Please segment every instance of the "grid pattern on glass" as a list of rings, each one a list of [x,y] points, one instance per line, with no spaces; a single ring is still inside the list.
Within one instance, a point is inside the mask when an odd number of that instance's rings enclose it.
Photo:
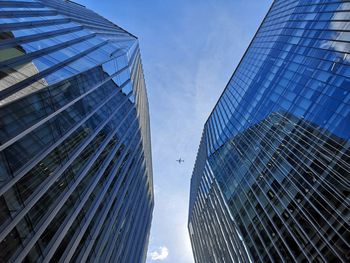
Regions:
[[[69,1],[50,0],[46,1],[10,1],[0,2],[0,121],[0,262],[51,262],[61,261],[70,262],[95,261],[100,258],[114,262],[120,261],[139,262],[145,259],[153,207],[153,190],[148,107],[146,90],[137,38],[109,21],[82,6]]]
[[[350,214],[350,89],[350,66],[349,62],[350,44],[349,32],[350,24],[350,4],[344,1],[317,0],[309,1],[294,0],[290,1],[275,0],[205,125],[203,133],[204,156],[199,151],[191,182],[189,229],[196,262],[212,262],[205,257],[222,262],[221,255],[228,255],[233,260],[238,256],[226,247],[231,244],[254,262],[291,262],[295,261],[346,262],[350,261],[350,227],[348,218]],[[230,216],[229,224],[218,224],[222,232],[212,230],[215,214],[228,212]],[[228,225],[235,230],[243,245],[235,239],[229,240],[223,230],[227,231]],[[206,235],[214,235],[224,246],[205,240]],[[220,207],[213,205],[211,199],[217,202],[222,197],[225,205]],[[207,181],[209,170],[213,181]]]

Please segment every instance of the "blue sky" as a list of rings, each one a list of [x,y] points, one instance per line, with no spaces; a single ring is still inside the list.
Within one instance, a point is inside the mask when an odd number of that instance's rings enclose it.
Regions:
[[[187,230],[188,204],[190,179],[204,123],[228,81],[273,0],[129,0],[125,1],[107,0],[76,0],[80,3],[95,11],[137,36],[139,40],[150,106],[155,196],[155,204],[147,262],[164,262],[181,263],[194,262]],[[174,161],[180,157],[186,160],[180,165]]]

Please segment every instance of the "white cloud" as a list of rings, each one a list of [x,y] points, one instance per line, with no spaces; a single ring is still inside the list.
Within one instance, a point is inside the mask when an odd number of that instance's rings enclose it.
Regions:
[[[157,249],[149,253],[149,258],[150,256],[151,260],[157,261],[158,260],[163,260],[167,258],[169,254],[168,248],[164,246],[162,246]]]
[[[154,184],[154,191],[155,195],[158,195],[160,192],[160,187],[158,185]]]

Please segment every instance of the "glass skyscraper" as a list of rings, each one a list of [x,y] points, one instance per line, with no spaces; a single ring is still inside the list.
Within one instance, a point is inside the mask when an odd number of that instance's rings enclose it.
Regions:
[[[350,77],[350,2],[334,0],[275,0],[211,114],[205,125],[191,181],[189,216],[188,226],[194,255],[196,262],[350,262]]]
[[[74,2],[57,0],[0,1],[0,262],[141,262],[145,261],[154,202],[148,104],[138,42],[136,37],[90,10]]]

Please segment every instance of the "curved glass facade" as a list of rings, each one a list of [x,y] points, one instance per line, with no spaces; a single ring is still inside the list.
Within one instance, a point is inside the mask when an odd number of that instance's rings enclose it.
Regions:
[[[350,24],[350,4],[344,1],[316,0],[310,1],[292,0],[275,0],[205,125],[200,149],[192,177],[189,218],[189,230],[196,262],[229,262],[233,261],[278,262],[348,262],[350,258],[350,141]]]
[[[0,1],[0,209],[0,262],[140,262],[145,261],[154,202],[148,104],[137,38],[124,30],[88,9],[73,2],[56,0],[38,1]]]

